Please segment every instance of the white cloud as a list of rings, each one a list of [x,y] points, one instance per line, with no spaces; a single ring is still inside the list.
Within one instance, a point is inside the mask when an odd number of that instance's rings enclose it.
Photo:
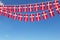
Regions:
[[[0,0],[0,5],[5,5],[1,2]]]

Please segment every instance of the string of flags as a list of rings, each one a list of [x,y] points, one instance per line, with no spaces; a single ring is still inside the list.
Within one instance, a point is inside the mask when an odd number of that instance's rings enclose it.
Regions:
[[[60,15],[60,4],[58,0],[55,0],[51,2],[50,1],[46,2],[37,3],[33,4],[29,4],[19,5],[18,6],[14,5],[15,6],[9,5],[0,5],[0,17],[2,15],[8,17],[8,18],[12,18],[12,19],[21,21],[24,20],[26,22],[28,22],[29,19],[32,23],[34,20],[39,21],[42,19],[44,20],[48,19],[48,13],[50,17],[54,17],[55,15],[54,10],[54,8],[58,15],[59,13]],[[36,14],[34,13],[32,12],[36,12]],[[47,10],[48,12],[49,13],[46,12]],[[30,15],[29,13],[30,11]],[[38,13],[38,11],[39,11],[39,12]],[[42,11],[42,12],[41,13],[41,11]],[[26,14],[23,14],[24,13]]]

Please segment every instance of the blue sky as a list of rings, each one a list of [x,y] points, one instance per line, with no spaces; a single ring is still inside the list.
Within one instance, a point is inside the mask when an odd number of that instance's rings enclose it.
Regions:
[[[54,14],[55,12],[55,16],[53,18],[49,18],[46,20],[42,20],[38,22],[34,21],[35,22],[29,22],[31,21],[25,22],[23,21],[21,22],[17,20],[10,19],[6,17],[2,16],[0,16],[0,40],[60,40],[60,15],[57,14],[55,10]],[[0,0],[4,5],[15,5],[24,4],[35,3],[48,1],[48,0]],[[50,0],[49,1],[53,1],[54,0]]]

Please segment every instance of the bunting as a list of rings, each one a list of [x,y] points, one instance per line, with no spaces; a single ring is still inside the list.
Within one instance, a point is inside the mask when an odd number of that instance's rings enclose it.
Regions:
[[[60,4],[58,0],[54,0],[54,1],[43,2],[39,3],[31,4],[17,5],[19,6],[15,5],[3,5],[5,6],[1,5],[0,6],[0,17],[2,15],[8,17],[9,18],[13,18],[11,19],[22,21],[23,19],[26,23],[27,22],[30,20],[30,22],[34,22],[35,20],[39,22],[41,20],[45,20],[49,18],[50,15],[51,18],[55,16],[54,8],[56,10],[57,14],[60,14]],[[47,13],[47,11],[48,11],[48,12]],[[24,15],[24,13],[25,13],[25,14]],[[30,15],[30,13],[31,13],[31,14]],[[36,13],[36,14],[35,15],[35,13]]]

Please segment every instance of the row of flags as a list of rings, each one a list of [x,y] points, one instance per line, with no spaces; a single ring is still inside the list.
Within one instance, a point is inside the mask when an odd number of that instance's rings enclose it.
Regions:
[[[48,19],[48,15],[47,12],[43,11],[42,14],[38,12],[39,13],[33,14],[29,14],[31,15],[26,14],[22,15],[23,14],[13,14],[12,16],[12,13],[6,14],[7,13],[2,14],[7,17],[12,19],[22,21],[23,19],[26,23],[27,22],[29,18],[31,22],[35,21],[33,20],[36,19],[36,21],[40,21],[42,19]],[[52,17],[55,15],[52,13],[49,14],[51,18]]]
[[[42,2],[38,4],[39,3],[31,4],[19,5],[18,6],[14,5],[15,6],[11,5],[7,5],[1,6],[0,4],[0,9],[5,10],[3,9],[7,9],[9,13],[10,12],[15,12],[13,13],[22,12],[31,12],[35,11],[44,10],[52,9],[54,6],[56,8],[57,5],[59,5],[59,1],[57,0],[51,2],[50,1],[48,2]],[[1,7],[2,7],[2,8],[1,9]]]
[[[31,13],[32,14],[27,14],[27,13],[23,15],[22,13],[20,14],[16,14],[8,13],[7,15],[7,12],[3,13],[3,16],[5,16],[12,19],[22,21],[23,19],[26,23],[29,19],[32,23],[35,19],[37,21],[49,19],[48,18],[49,15],[51,18],[55,16],[54,11],[53,10],[49,10],[48,13],[45,11],[44,11],[41,13],[39,12],[35,14]]]
[[[36,21],[40,21],[42,19],[48,19],[48,14],[51,16],[49,17],[51,17],[55,16],[54,12],[54,8],[59,15],[60,13],[60,5],[58,0],[54,0],[53,2],[43,2],[39,4],[38,3],[34,4],[25,5],[21,6],[22,5],[16,6],[9,6],[3,5],[5,6],[0,5],[0,15],[3,15],[9,18],[13,18],[11,19],[22,21],[23,19],[26,23],[29,19],[32,23],[36,18]],[[35,14],[31,13],[32,14],[24,13],[26,14],[22,14],[22,12],[32,12],[35,11],[38,13]],[[39,10],[41,11],[42,9],[42,13],[36,11],[40,11]],[[47,9],[48,13],[46,12]],[[18,13],[19,11],[19,15]]]

